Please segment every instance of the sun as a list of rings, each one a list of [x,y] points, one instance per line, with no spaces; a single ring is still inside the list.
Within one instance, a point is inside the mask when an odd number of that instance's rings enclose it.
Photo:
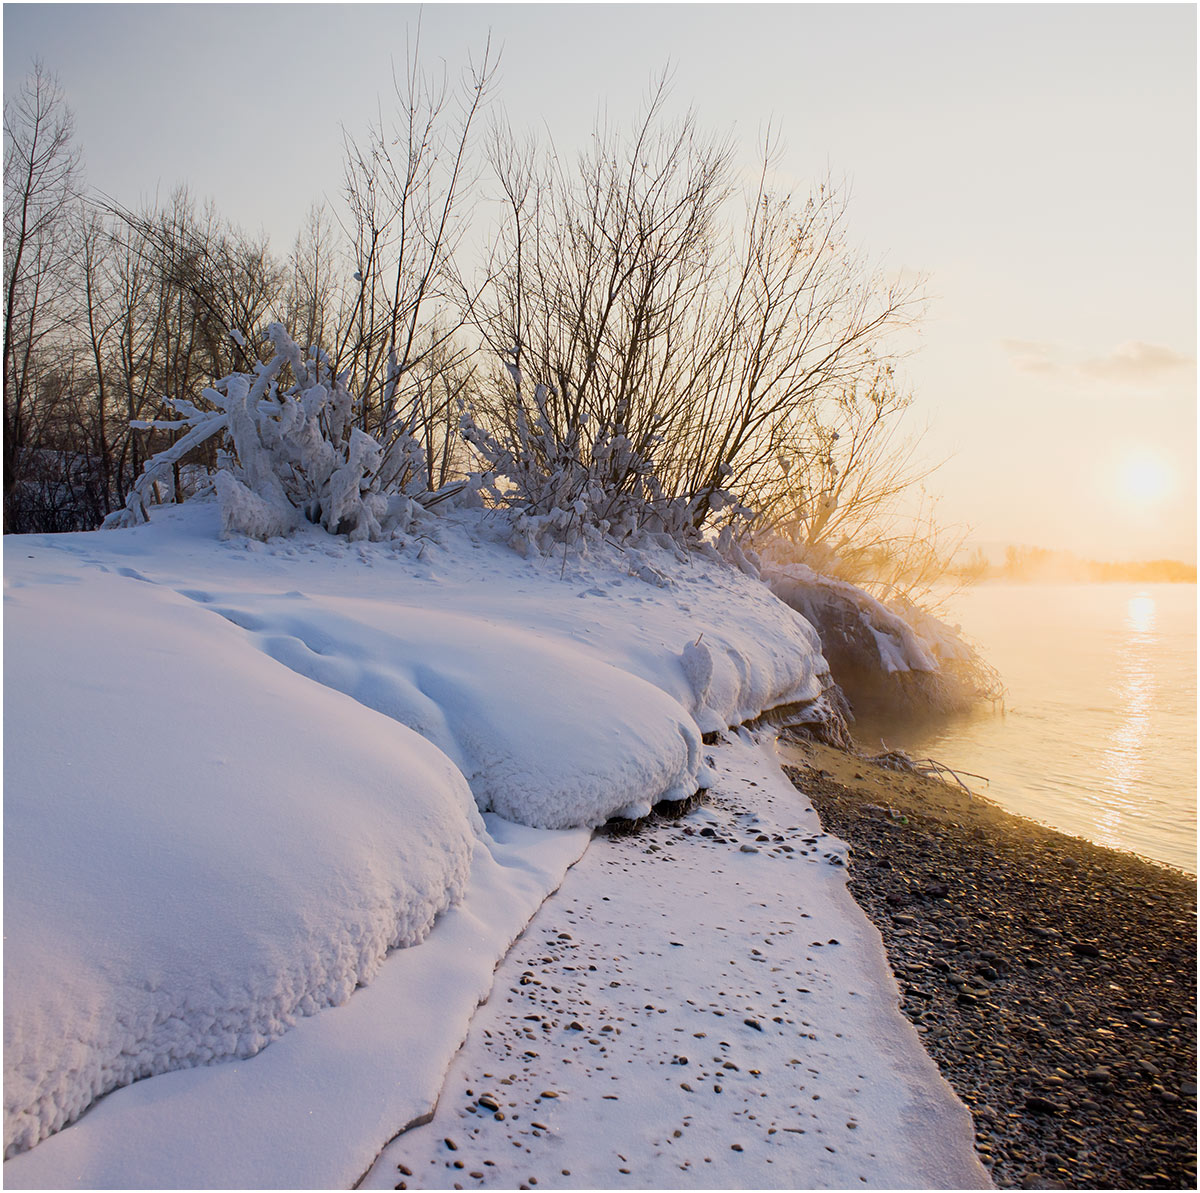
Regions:
[[[1171,481],[1170,469],[1159,457],[1147,452],[1128,455],[1120,467],[1119,474],[1120,488],[1123,496],[1142,505],[1154,504],[1169,492]]]

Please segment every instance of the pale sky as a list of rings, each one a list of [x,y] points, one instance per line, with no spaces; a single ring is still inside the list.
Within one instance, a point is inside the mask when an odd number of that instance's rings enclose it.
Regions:
[[[337,200],[342,172],[341,125],[359,134],[391,91],[391,63],[404,64],[406,35],[421,13],[424,58],[459,70],[490,34],[502,51],[498,96],[516,129],[547,127],[562,150],[586,140],[601,102],[616,119],[633,117],[652,77],[671,64],[674,108],[695,107],[704,126],[738,136],[749,166],[767,120],[783,125],[782,181],[799,186],[829,170],[852,181],[851,234],[889,268],[926,273],[933,302],[903,376],[915,391],[914,424],[927,424],[926,455],[949,460],[930,481],[946,520],[972,525],[975,541],[1040,545],[1105,558],[1196,558],[1196,11],[1193,5],[570,5],[4,5],[4,88],[7,95],[38,56],[58,76],[73,107],[90,183],[130,206],[183,182],[248,231],[266,230],[279,254],[286,252],[314,200]]]

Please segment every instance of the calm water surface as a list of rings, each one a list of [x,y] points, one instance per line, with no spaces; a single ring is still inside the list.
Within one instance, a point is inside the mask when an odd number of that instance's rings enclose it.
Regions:
[[[875,747],[880,743],[988,777],[989,785],[969,778],[966,783],[1010,810],[1075,835],[1196,872],[1196,587],[1192,585],[1024,585],[986,584],[955,597],[948,613],[1000,671],[1008,691],[1004,712],[984,710],[933,728],[876,721],[853,727],[860,745]]]

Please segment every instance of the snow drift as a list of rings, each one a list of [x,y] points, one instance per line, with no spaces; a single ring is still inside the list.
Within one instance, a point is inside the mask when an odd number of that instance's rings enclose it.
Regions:
[[[7,599],[5,799],[5,1152],[28,1148],[115,1087],[170,1069],[254,1054],[303,1016],[341,1002],[372,977],[388,948],[416,944],[465,887],[474,838],[483,828],[463,775],[417,734],[319,686],[297,684],[266,657],[247,650],[185,597],[111,575],[58,577],[24,575]]]

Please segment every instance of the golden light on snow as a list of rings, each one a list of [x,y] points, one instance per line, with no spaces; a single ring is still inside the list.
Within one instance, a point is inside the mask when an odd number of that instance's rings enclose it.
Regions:
[[[1119,483],[1122,496],[1141,505],[1152,504],[1166,495],[1171,486],[1171,473],[1169,467],[1157,456],[1145,451],[1128,455],[1120,466]]]

